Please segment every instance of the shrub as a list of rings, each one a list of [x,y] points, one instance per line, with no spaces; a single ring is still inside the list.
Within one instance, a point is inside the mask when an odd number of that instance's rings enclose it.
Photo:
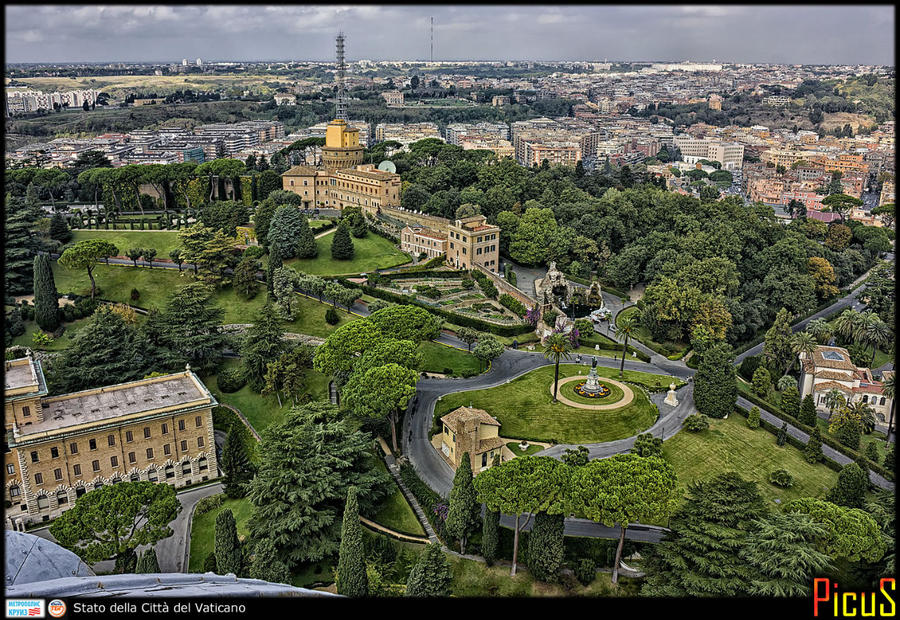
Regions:
[[[543,321],[548,325],[552,327],[555,323],[556,319],[560,314],[555,310],[551,309],[544,313]]]
[[[249,246],[243,253],[243,258],[254,259],[260,258],[264,255],[265,251],[262,246]]]
[[[700,432],[709,428],[709,420],[706,415],[698,414],[692,414],[685,419],[684,424],[686,429],[693,432]]]
[[[217,568],[215,552],[211,551],[207,556],[204,561],[203,568],[204,572],[208,572],[217,573]]]
[[[755,405],[750,411],[747,422],[749,428],[754,429],[759,428],[760,424],[760,409]]]
[[[242,368],[233,368],[231,369],[224,369],[219,372],[217,376],[217,383],[220,390],[224,393],[232,393],[237,391],[246,385],[246,377]]]
[[[646,433],[638,435],[632,447],[631,452],[642,457],[657,456],[662,456],[662,439],[649,433]]]
[[[499,296],[499,303],[510,310],[520,318],[524,316],[527,309],[524,304],[515,298],[508,294],[505,293]]]
[[[582,558],[576,562],[574,572],[576,577],[582,585],[587,586],[591,584],[595,580],[597,568],[595,561],[590,558]]]
[[[225,499],[225,493],[219,493],[211,496],[205,497],[198,501],[195,507],[194,515],[197,516],[207,513],[222,505]]]
[[[783,488],[788,488],[792,486],[794,481],[792,476],[786,469],[779,469],[770,473],[769,478],[770,483]]]
[[[759,366],[754,372],[752,378],[753,389],[757,396],[761,398],[766,398],[771,388],[771,376],[768,370]]]
[[[755,372],[760,365],[761,361],[760,356],[748,356],[740,364],[738,372],[746,381],[751,381]]]
[[[339,316],[337,312],[333,307],[329,307],[326,311],[325,316],[325,320],[329,325],[333,325],[337,324],[339,320]]]
[[[875,442],[871,442],[866,445],[865,450],[865,456],[876,463],[880,461],[879,452],[877,446]]]
[[[132,301],[138,301],[140,297],[140,293],[138,289],[134,288],[132,288],[130,295],[131,302]]]

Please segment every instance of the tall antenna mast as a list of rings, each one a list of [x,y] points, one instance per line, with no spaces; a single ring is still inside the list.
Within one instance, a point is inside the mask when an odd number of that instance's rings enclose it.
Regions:
[[[336,119],[347,121],[345,95],[345,86],[344,82],[346,67],[344,59],[344,36],[341,31],[337,36],[336,41],[337,65],[337,83],[338,91],[336,105]]]
[[[432,64],[434,62],[433,49],[433,28],[434,24],[433,15],[430,19],[431,24],[430,35],[430,60]]]

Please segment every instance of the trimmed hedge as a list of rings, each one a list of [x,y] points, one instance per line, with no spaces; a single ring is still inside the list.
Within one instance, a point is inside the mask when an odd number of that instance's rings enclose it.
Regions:
[[[499,303],[510,310],[521,318],[525,315],[527,309],[524,304],[517,299],[506,293],[502,293],[499,298]]]
[[[400,464],[399,475],[403,482],[419,503],[429,522],[435,530],[436,533],[440,534],[440,527],[436,525],[435,521],[434,506],[440,502],[449,503],[419,478],[414,469],[409,463],[404,462]]]
[[[219,493],[214,495],[203,498],[197,502],[194,511],[194,516],[199,516],[217,508],[222,505],[225,499],[225,493]]]
[[[468,274],[467,270],[435,270],[424,266],[414,267],[398,271],[387,273],[379,273],[379,278],[387,280],[420,278],[424,277],[431,278],[443,278],[447,279],[454,278],[465,278]]]

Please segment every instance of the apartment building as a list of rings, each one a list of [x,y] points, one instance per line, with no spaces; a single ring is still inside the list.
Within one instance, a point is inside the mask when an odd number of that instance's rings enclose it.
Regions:
[[[400,175],[379,170],[371,163],[350,168],[338,169],[326,169],[307,166],[294,166],[282,175],[283,189],[295,193],[301,197],[305,209],[323,208],[340,209],[349,206],[358,206],[374,214],[384,207],[400,207]]]
[[[512,145],[508,140],[498,139],[469,139],[468,136],[458,144],[465,150],[489,150],[495,153],[498,159],[509,157],[511,158],[515,156],[515,151]]]
[[[27,357],[5,362],[5,413],[6,523],[8,529],[22,529],[29,523],[51,520],[73,506],[78,497],[107,485],[127,481],[163,482],[180,487],[218,477],[211,410],[219,403],[189,368],[182,372],[72,393],[49,397],[40,362]]]
[[[404,97],[403,93],[397,90],[387,91],[380,94],[384,99],[387,105],[404,105]]]
[[[469,123],[452,123],[448,124],[445,132],[446,136],[446,143],[455,145],[462,146],[461,142],[467,140],[508,140],[510,133],[509,126],[505,123],[496,123],[480,122],[475,124]]]
[[[891,204],[895,203],[895,181],[883,181],[882,188],[879,198],[879,206],[882,206],[886,204]]]
[[[487,218],[481,214],[466,218],[458,219],[448,226],[447,264],[459,269],[471,269],[476,264],[481,265],[490,271],[496,273],[499,268],[499,247],[500,227],[487,224]]]
[[[442,233],[433,229],[418,225],[408,225],[401,230],[400,239],[400,250],[414,256],[418,256],[424,254],[430,259],[445,255],[447,251],[448,238],[446,233]]]
[[[224,148],[224,155],[228,157],[242,150],[270,141],[284,137],[284,124],[278,121],[246,121],[232,124],[221,123],[202,125],[195,128],[194,135],[205,140],[221,140]]]
[[[688,163],[695,163],[701,159],[721,162],[723,170],[741,170],[743,163],[744,145],[733,142],[724,142],[707,138],[697,139],[683,135],[674,136],[674,144],[681,152],[683,160]]]
[[[763,104],[775,107],[787,107],[790,103],[790,97],[785,96],[781,95],[775,95],[771,96],[765,97],[762,100]]]

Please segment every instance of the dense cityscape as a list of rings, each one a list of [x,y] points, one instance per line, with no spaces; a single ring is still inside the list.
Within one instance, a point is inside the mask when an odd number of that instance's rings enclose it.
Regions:
[[[219,597],[213,612],[244,613],[242,597],[606,597],[608,601],[750,597],[764,609],[793,600],[799,613],[837,614],[839,592],[858,591],[862,614],[894,615],[895,66],[862,54],[843,64],[741,62],[711,44],[701,57],[640,60],[442,60],[446,13],[397,7],[427,33],[425,59],[397,59],[344,16],[326,18],[327,47],[304,47],[298,60],[243,60],[210,54],[159,61],[105,61],[8,62],[5,67],[5,501],[7,597],[60,618],[82,596]],[[7,22],[22,59],[41,37]],[[170,23],[175,7],[145,7],[134,14]],[[809,7],[811,23],[833,10],[850,19],[852,7]],[[599,21],[630,8],[588,7]],[[66,40],[56,7],[39,8]],[[892,55],[894,40],[873,38]]]

